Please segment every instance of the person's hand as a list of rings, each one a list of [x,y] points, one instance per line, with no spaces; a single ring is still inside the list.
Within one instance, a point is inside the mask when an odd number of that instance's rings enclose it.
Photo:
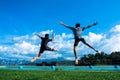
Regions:
[[[52,33],[52,42],[55,38],[55,33]]]
[[[64,22],[60,21],[60,24],[66,27],[68,27],[68,25],[63,23]]]
[[[35,33],[35,35],[40,37],[41,36],[37,33]]]
[[[55,35],[55,33],[52,33],[53,38]]]
[[[62,26],[64,24],[61,20],[60,23]]]
[[[33,33],[36,35],[38,35],[38,33]]]
[[[94,24],[93,22],[93,25],[97,25],[98,23],[99,22],[95,22]]]

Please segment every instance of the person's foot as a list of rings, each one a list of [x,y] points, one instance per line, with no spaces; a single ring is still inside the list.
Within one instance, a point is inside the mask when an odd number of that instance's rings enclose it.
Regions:
[[[103,51],[94,50],[98,53],[101,53]]]
[[[30,61],[30,62],[34,62],[36,59],[34,56]]]
[[[40,59],[40,57],[36,57],[36,59]]]
[[[33,57],[30,61],[30,62],[34,62],[36,59],[40,59],[40,57]]]
[[[54,48],[53,51],[58,51],[58,49]]]
[[[75,65],[78,65],[78,59],[75,60]]]
[[[98,54],[99,51],[95,49],[95,50]]]

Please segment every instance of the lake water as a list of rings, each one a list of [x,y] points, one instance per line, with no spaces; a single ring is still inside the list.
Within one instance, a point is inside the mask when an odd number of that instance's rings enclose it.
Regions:
[[[0,66],[0,70],[120,70],[120,66],[114,65],[116,66]]]

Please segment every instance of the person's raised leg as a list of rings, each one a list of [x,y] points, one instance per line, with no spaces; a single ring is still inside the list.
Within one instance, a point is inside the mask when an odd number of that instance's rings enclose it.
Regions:
[[[98,50],[97,50],[85,41],[84,38],[79,39],[86,45],[95,51],[98,52]]]
[[[51,51],[58,51],[58,49],[54,48],[46,47],[46,50]]]
[[[34,62],[35,60],[40,59],[40,58],[42,54],[42,52],[40,50],[38,56],[34,57],[30,60],[30,62]]]
[[[89,44],[87,43],[84,44],[91,48],[95,51],[98,52],[98,50],[97,50]]]

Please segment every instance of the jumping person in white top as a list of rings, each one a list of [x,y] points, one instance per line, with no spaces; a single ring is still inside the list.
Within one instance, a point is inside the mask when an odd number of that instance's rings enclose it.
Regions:
[[[75,61],[75,65],[78,65],[78,59],[77,50],[78,44],[80,41],[84,43],[86,45],[91,48],[95,51],[98,52],[98,50],[96,50],[96,49],[86,42],[84,38],[82,38],[81,33],[82,35],[82,31],[84,31],[84,30],[93,26],[97,25],[97,22],[94,23],[88,26],[81,28],[79,23],[76,23],[75,27],[76,26],[75,28],[73,27],[68,26],[66,23],[65,25],[62,21],[59,23],[67,28],[71,29],[73,32],[75,41],[74,44],[73,51],[74,49]]]

